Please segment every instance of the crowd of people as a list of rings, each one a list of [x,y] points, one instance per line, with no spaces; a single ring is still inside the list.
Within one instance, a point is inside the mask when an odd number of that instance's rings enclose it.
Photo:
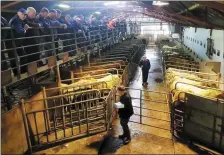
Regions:
[[[16,15],[9,20],[9,22],[3,17],[1,17],[1,27],[11,27],[13,30],[13,34],[6,31],[2,31],[2,39],[17,38],[27,37],[24,39],[15,39],[16,52],[19,57],[19,61],[20,65],[26,64],[35,61],[39,60],[41,58],[46,58],[53,55],[54,53],[59,54],[59,40],[67,40],[62,43],[64,47],[63,51],[73,51],[73,52],[69,52],[70,57],[74,55],[74,47],[74,40],[71,40],[71,35],[58,35],[61,33],[69,33],[78,32],[80,38],[84,38],[77,41],[85,41],[88,43],[89,39],[86,35],[89,31],[93,30],[98,26],[103,26],[110,30],[115,28],[118,23],[118,19],[113,19],[109,20],[108,17],[91,14],[88,21],[83,15],[75,15],[72,17],[68,14],[62,16],[62,11],[58,9],[47,10],[49,9],[45,7],[41,9],[38,15],[34,7],[29,7],[26,9],[22,8],[18,10]],[[14,68],[13,71],[14,75],[17,75],[16,63],[15,58],[16,60],[15,52],[6,51],[1,53],[2,60],[10,59],[10,65],[7,65],[6,61],[2,61],[2,70],[9,68]],[[3,51],[6,49],[11,49],[13,45],[12,42],[8,42],[6,41],[2,47]],[[27,66],[25,65],[20,67],[20,72],[23,73],[27,71]],[[44,61],[37,62],[39,66],[43,65],[47,63],[47,59]],[[77,45],[80,48],[86,46],[86,43]],[[53,40],[55,43],[53,46],[52,41],[52,34],[54,35]],[[54,45],[56,51],[52,50]],[[40,37],[45,36],[47,37]]]

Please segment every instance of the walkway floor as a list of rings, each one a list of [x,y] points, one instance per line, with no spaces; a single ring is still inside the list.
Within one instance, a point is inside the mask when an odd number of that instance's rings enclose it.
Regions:
[[[176,141],[172,139],[170,129],[170,120],[168,112],[169,112],[169,105],[163,102],[166,101],[166,95],[158,93],[143,91],[143,98],[148,100],[142,100],[144,108],[153,110],[143,110],[142,114],[152,118],[143,118],[141,122],[148,125],[142,125],[138,123],[134,123],[130,122],[129,126],[131,130],[132,141],[127,145],[123,145],[122,140],[117,138],[119,134],[122,134],[122,130],[119,124],[119,119],[116,119],[111,130],[107,136],[105,133],[99,134],[91,137],[85,138],[68,143],[61,146],[58,146],[36,153],[41,154],[112,154],[110,153],[117,154],[198,154],[198,150],[197,153],[184,144]],[[150,59],[151,67],[148,80],[148,84],[147,88],[143,88],[142,83],[142,79],[141,72],[142,71],[138,70],[134,79],[130,84],[130,88],[141,89],[164,92],[166,91],[163,81],[163,76],[161,62],[159,53],[157,48],[153,46],[148,46],[146,50],[146,56]],[[140,90],[130,90],[131,96],[138,98],[140,94]],[[132,116],[131,121],[140,122],[140,116]],[[133,99],[133,106],[140,106],[140,103],[138,99]],[[139,108],[134,107],[135,114],[139,114],[140,112]],[[159,110],[165,112],[152,111],[154,110]],[[161,103],[153,102],[153,101],[161,101]],[[156,120],[161,119],[166,121]],[[149,100],[154,100],[152,101],[147,101]]]

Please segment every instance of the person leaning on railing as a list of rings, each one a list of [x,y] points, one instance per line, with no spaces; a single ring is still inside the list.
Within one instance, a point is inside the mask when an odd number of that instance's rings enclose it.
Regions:
[[[85,43],[81,43],[87,40],[83,27],[81,23],[81,19],[77,16],[76,15],[73,17],[72,24],[73,27],[77,33],[76,37],[77,37],[78,46],[79,48],[83,48],[84,44]]]
[[[71,17],[69,14],[66,14],[65,16],[60,19],[60,22],[67,25],[68,29],[64,29],[60,31],[63,33],[70,33],[70,34],[66,34],[61,36],[61,39],[66,41],[63,41],[63,51],[66,52],[70,52],[68,53],[70,57],[71,56],[73,56],[76,54],[72,51],[71,53],[71,50],[74,50],[74,45],[71,44],[74,44],[72,40],[68,40],[73,38],[72,37],[75,35],[70,35],[74,33],[73,32],[72,25],[70,21]]]
[[[48,14],[47,20],[49,21],[50,25],[51,28],[55,28],[53,30],[55,45],[57,55],[59,53],[58,51],[59,43],[58,45],[59,38],[57,34],[58,34],[58,32],[57,28],[62,28],[67,29],[67,25],[65,24],[60,23],[56,18],[57,18],[57,11],[54,9],[53,9],[49,11],[49,16]],[[52,43],[51,45],[50,43],[51,49],[53,49]]]
[[[31,54],[33,55],[31,55],[27,56],[27,59],[28,63],[36,61],[40,59],[40,45],[38,45],[40,42],[40,37],[39,39],[40,34],[40,30],[38,29],[42,26],[41,25],[36,19],[36,10],[32,7],[28,7],[26,12],[27,14],[27,18],[26,16],[25,23],[31,27],[33,28],[29,29],[28,29],[25,35],[26,37],[30,37],[24,40],[26,40],[25,43],[27,47],[25,48],[26,54]],[[35,54],[32,53],[37,53]],[[31,37],[33,38],[30,38]],[[38,63],[39,65],[39,62]]]
[[[50,24],[48,20],[47,19],[49,12],[49,10],[45,7],[43,7],[38,15],[36,16],[36,20],[37,20],[39,24],[40,22],[42,28],[40,30],[40,34],[43,35],[50,35],[50,33],[49,29],[46,28],[50,28]],[[51,37],[40,37],[40,43],[49,42],[51,41]],[[49,48],[48,44],[41,44],[40,47],[40,51],[48,50]],[[48,56],[48,52],[49,51],[40,53],[40,58],[44,58],[50,56],[49,54]],[[43,64],[40,65],[45,65],[47,62],[47,60],[45,59],[43,60],[42,61]]]
[[[10,19],[9,24],[9,25],[13,30],[14,38],[17,38],[24,37],[29,27],[25,22],[26,16],[25,17],[26,11],[24,8],[22,8],[18,10],[16,15]],[[22,39],[16,39],[15,42],[16,47],[19,47],[24,46],[24,40]],[[16,51],[19,56],[21,56],[25,55],[25,52],[23,48],[20,48],[16,49]],[[8,51],[9,58],[12,59],[12,58],[16,58],[14,54],[13,49],[12,51]],[[16,61],[15,59],[10,61],[11,68],[17,67],[16,66]],[[20,65],[22,65],[26,63],[27,62],[25,57],[21,58],[20,59]],[[27,69],[26,66],[23,66],[19,69],[21,69],[21,73],[25,73]],[[13,72],[16,77],[17,74],[17,70],[15,69],[13,69]],[[13,48],[12,43],[10,44],[8,44],[7,48]]]

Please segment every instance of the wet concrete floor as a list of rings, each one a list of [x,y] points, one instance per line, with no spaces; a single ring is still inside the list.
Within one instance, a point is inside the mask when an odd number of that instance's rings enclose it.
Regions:
[[[142,91],[142,107],[145,109],[140,112],[140,90],[134,90],[130,89],[129,91],[132,97],[139,98],[137,99],[133,99],[134,113],[136,114],[132,116],[129,125],[131,132],[132,141],[127,145],[123,145],[123,141],[117,138],[122,133],[122,129],[119,123],[119,117],[114,121],[111,129],[108,134],[103,133],[71,142],[63,145],[54,147],[43,151],[37,152],[37,154],[196,154],[200,153],[207,154],[207,152],[202,152],[195,149],[189,148],[186,144],[173,140],[170,129],[170,124],[169,107],[166,101],[167,101],[166,95],[164,94],[153,92],[148,92],[148,90],[155,91],[166,92],[166,88],[164,86],[162,69],[160,55],[157,48],[153,46],[148,46],[145,54],[150,60],[151,64],[151,68],[149,73],[148,84],[147,88],[142,86],[142,76],[139,68],[134,78],[129,87],[137,89],[143,89],[147,91]],[[141,120],[139,115],[141,112],[144,116]],[[140,120],[143,122],[140,125]]]

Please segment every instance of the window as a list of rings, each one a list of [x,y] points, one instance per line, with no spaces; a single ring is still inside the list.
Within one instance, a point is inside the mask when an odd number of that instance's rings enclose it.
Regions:
[[[206,48],[206,44],[204,44],[204,48]]]
[[[197,44],[199,44],[199,41],[197,41]]]
[[[201,47],[202,45],[202,40],[200,43]]]

